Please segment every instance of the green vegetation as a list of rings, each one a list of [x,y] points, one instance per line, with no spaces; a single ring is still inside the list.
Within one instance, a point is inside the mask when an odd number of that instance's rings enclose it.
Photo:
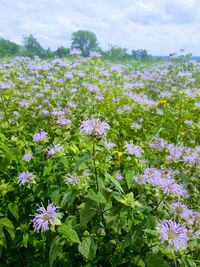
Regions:
[[[19,55],[20,51],[20,46],[15,43],[8,40],[6,40],[2,38],[0,38],[0,58],[5,57],[7,57]]]
[[[72,36],[72,41],[71,48],[74,49],[74,48],[80,50],[83,57],[88,57],[91,51],[97,51],[100,49],[98,43],[96,35],[92,32],[87,31],[83,31],[79,30],[79,31],[73,33]]]
[[[69,58],[70,54],[70,49],[78,49],[83,57],[88,57],[92,51],[96,51],[101,54],[103,59],[114,63],[118,63],[129,64],[133,66],[143,63],[152,63],[159,62],[161,58],[157,58],[149,55],[147,51],[143,49],[133,50],[130,54],[127,49],[116,46],[112,46],[109,50],[105,51],[101,48],[98,41],[96,36],[93,32],[80,30],[72,33],[71,43],[71,47],[67,48],[62,46],[53,51],[49,48],[47,49],[43,48],[36,38],[32,35],[26,36],[23,37],[22,45],[21,46],[9,41],[4,39],[0,39],[0,59],[5,58],[16,56],[27,56],[34,59],[34,56],[40,57],[42,59],[51,59],[56,57],[61,58]]]
[[[127,65],[109,63],[101,60],[95,52],[89,57],[83,58],[79,55],[71,56],[71,60],[55,59],[51,60],[31,59],[27,57],[20,57],[0,66],[0,258],[0,267],[154,267],[200,267],[200,262],[200,185],[199,181],[200,165],[200,64],[188,61],[184,56],[181,60],[174,59],[166,63],[139,70]],[[32,42],[26,42],[28,51],[30,44],[38,53],[43,50],[32,37]]]

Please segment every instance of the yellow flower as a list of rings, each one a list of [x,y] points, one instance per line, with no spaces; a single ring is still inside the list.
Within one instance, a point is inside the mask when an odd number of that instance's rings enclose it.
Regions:
[[[164,99],[160,99],[162,100],[159,100],[159,104],[166,104],[167,102],[168,101]]]
[[[124,152],[118,151],[118,159],[120,159],[122,157],[123,153]]]

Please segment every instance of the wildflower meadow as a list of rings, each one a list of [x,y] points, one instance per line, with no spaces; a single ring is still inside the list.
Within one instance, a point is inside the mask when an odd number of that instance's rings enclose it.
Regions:
[[[168,62],[135,68],[128,65],[112,64],[101,60],[100,53],[92,52],[88,58],[81,57],[79,51],[73,50],[70,59],[66,60],[57,58],[49,61],[19,57],[0,65],[0,244],[0,266],[49,267],[59,266],[76,267],[107,267],[111,266],[136,267],[200,267],[200,104],[200,64],[190,60],[172,59]]]

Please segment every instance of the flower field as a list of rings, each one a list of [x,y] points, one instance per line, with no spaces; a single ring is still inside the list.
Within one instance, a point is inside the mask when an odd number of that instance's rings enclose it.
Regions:
[[[100,266],[183,267],[191,267],[200,266],[200,99],[200,64],[192,61],[183,62],[175,60],[146,68],[134,69],[128,65],[114,65],[101,61],[97,53],[93,53],[86,60],[78,55],[67,61],[55,59],[50,62],[19,57],[8,63],[1,63],[0,70],[0,229],[0,266],[41,266],[83,266],[87,267]]]

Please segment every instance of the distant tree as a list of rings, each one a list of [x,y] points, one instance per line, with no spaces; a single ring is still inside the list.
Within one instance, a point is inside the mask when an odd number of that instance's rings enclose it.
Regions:
[[[72,35],[72,39],[71,48],[74,49],[74,48],[79,49],[84,57],[89,56],[89,55],[91,51],[95,51],[99,50],[99,47],[96,35],[93,32],[80,30],[75,32]]]
[[[45,58],[51,58],[55,56],[54,51],[53,51],[49,48],[45,50],[44,49],[44,53],[42,57]]]
[[[129,56],[128,51],[126,48],[122,48],[118,46],[112,46],[108,51],[104,52],[104,57],[110,59],[112,61],[122,61],[130,58],[130,54]]]
[[[24,36],[23,39],[24,51],[25,55],[32,57],[37,56],[41,57],[41,58],[45,57],[45,49],[44,49],[33,35],[28,35],[30,36]]]
[[[8,40],[1,38],[0,39],[0,57],[11,56],[17,55],[20,51],[20,45],[17,44]]]
[[[132,50],[131,55],[132,55],[133,59],[138,60],[147,60],[150,56],[148,54],[147,50],[143,49],[138,49],[140,50]]]
[[[132,49],[131,54],[133,58],[133,59],[138,60],[138,54],[137,50],[133,50]]]
[[[68,48],[66,48],[62,46],[60,47],[58,47],[58,48],[54,53],[55,56],[61,58],[69,56],[70,52],[70,49]]]

